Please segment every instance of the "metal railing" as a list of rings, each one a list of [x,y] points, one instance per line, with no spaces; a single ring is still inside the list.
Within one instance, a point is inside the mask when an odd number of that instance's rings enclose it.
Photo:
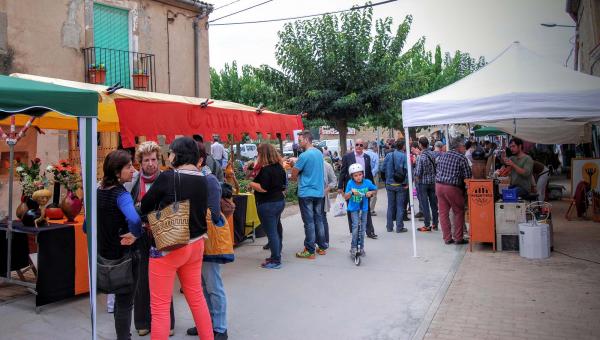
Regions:
[[[125,88],[152,92],[156,91],[155,62],[155,55],[151,54],[106,48],[95,47],[83,48],[84,57],[85,81],[88,83],[100,84],[110,86],[119,83]]]

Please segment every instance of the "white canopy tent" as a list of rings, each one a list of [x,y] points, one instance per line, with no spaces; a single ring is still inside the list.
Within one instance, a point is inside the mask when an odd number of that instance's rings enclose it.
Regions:
[[[409,127],[444,124],[470,123],[496,127],[506,132],[532,142],[551,144],[590,142],[590,124],[600,121],[600,78],[574,71],[563,66],[546,60],[525,47],[518,42],[514,42],[493,61],[476,72],[444,88],[423,96],[403,101],[402,106],[403,124],[407,136]],[[412,220],[414,256],[417,256],[413,202],[413,198],[410,194]],[[412,193],[412,170],[408,161],[409,185]]]

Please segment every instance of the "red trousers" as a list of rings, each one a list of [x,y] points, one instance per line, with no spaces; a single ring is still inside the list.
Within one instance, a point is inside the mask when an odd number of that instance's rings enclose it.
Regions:
[[[151,314],[152,318],[151,325],[151,340],[165,340],[169,339],[170,323],[170,309],[176,273],[181,283],[185,297],[192,313],[198,332],[199,338],[203,340],[213,340],[214,338],[211,319],[202,288],[201,275],[202,262],[204,250],[204,240],[201,239],[171,252],[162,258],[149,258],[149,279]]]
[[[457,241],[463,240],[463,236],[465,219],[465,204],[463,190],[455,186],[437,183],[436,184],[436,194],[438,202],[439,212],[439,219],[443,235],[444,241],[449,241],[453,239]],[[449,213],[451,208],[454,215],[454,230],[452,233]]]

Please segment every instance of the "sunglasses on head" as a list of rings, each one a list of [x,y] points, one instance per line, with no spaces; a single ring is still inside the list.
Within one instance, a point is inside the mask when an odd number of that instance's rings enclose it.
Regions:
[[[358,147],[362,147],[365,146],[361,143],[356,143],[355,146]]]

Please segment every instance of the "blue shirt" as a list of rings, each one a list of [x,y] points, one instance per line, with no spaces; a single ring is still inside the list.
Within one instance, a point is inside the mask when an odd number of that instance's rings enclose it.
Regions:
[[[402,168],[407,168],[407,158],[405,153],[397,150],[392,151],[387,154],[384,159],[384,166],[383,168],[385,172],[386,181],[385,182],[386,185],[393,185],[398,186],[401,184],[407,184],[408,175],[407,175],[404,183],[396,183],[393,178],[394,170]]]
[[[351,193],[353,188],[361,194],[359,195],[352,194],[348,202],[347,211],[351,212],[360,210],[364,211],[368,211],[369,207],[368,200],[365,195],[368,191],[377,190],[377,187],[368,179],[363,179],[362,183],[358,184],[352,178],[346,186],[346,193]]]
[[[294,166],[296,168],[300,171],[298,182],[298,197],[315,197],[322,198],[324,195],[324,189],[325,185],[324,180],[324,161],[322,153],[317,148],[311,148],[299,155],[298,160]]]
[[[368,150],[364,152],[369,155],[371,160],[371,168],[373,177],[374,177],[378,174],[379,170],[379,156],[376,152],[371,149],[368,149]]]
[[[117,203],[118,207],[125,217],[127,222],[129,231],[136,237],[140,237],[142,230],[141,219],[136,210],[134,204],[133,200],[131,196],[128,192],[124,192],[119,195],[117,199]]]

